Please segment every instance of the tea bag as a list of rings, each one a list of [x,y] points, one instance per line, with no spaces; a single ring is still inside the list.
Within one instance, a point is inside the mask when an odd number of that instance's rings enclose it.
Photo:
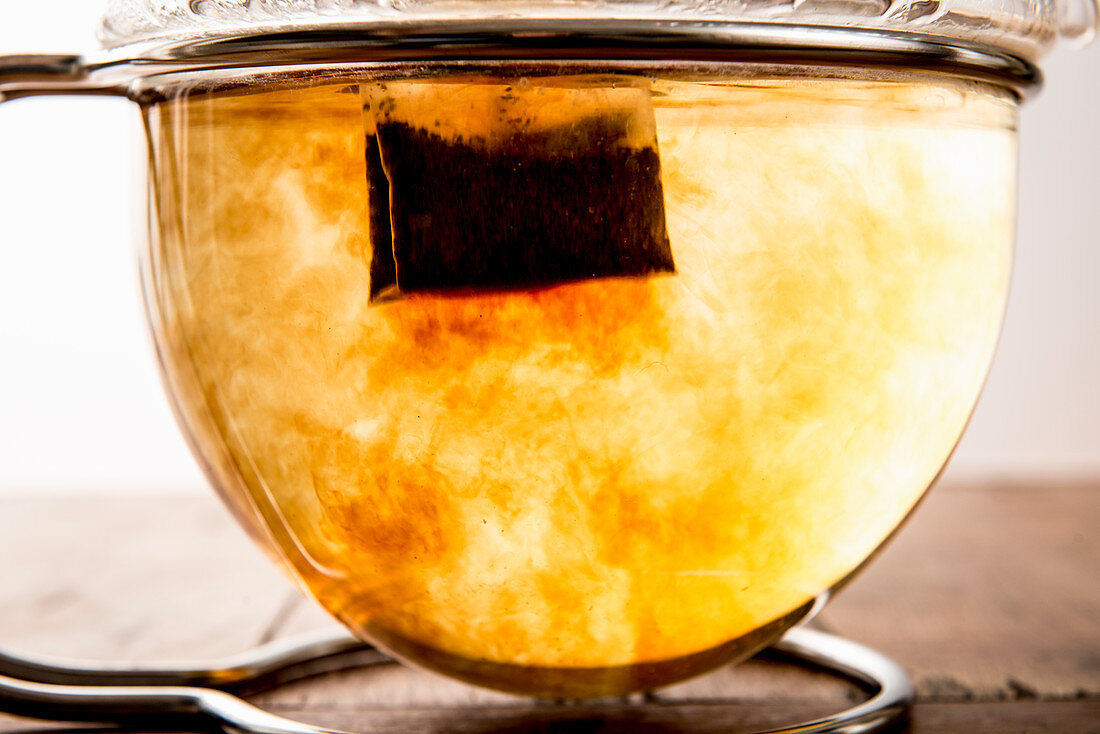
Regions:
[[[372,246],[370,300],[375,302],[418,292],[460,292],[532,288],[591,278],[638,276],[675,272],[666,226],[655,123],[649,91],[638,87],[523,85],[466,80],[393,82],[362,86]]]

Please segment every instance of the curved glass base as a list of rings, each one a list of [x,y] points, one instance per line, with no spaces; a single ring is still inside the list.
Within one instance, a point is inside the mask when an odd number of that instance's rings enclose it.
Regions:
[[[401,662],[477,686],[515,694],[553,700],[583,700],[627,696],[633,693],[652,690],[702,675],[723,666],[737,663],[751,657],[798,623],[810,618],[816,605],[816,599],[747,634],[706,650],[666,660],[617,666],[556,668],[499,663],[485,660],[473,660],[432,648],[382,628],[370,627],[363,629],[364,636],[375,641],[382,650]]]
[[[328,730],[270,714],[233,695],[273,688],[286,682],[331,671],[393,662],[368,645],[341,634],[328,633],[272,643],[232,658],[188,668],[158,669],[115,669],[55,663],[0,654],[0,712],[53,721],[89,721],[133,725],[164,731],[187,729],[203,724],[248,734],[333,734]],[[906,715],[914,691],[904,671],[890,659],[863,645],[827,633],[797,628],[759,655],[830,673],[855,683],[871,695],[867,700],[851,708],[823,718],[770,730],[765,734],[858,733],[882,731]]]

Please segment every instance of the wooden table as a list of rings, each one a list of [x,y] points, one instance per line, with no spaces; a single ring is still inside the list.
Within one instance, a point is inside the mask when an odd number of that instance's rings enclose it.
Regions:
[[[818,617],[818,626],[869,644],[907,667],[920,694],[908,730],[924,734],[960,732],[1100,732],[1100,481],[1072,483],[975,483],[937,487],[895,542]],[[225,655],[280,636],[332,624],[268,565],[212,497],[0,500],[0,647],[43,654],[127,661],[179,660]],[[295,684],[253,699],[268,709],[323,725],[372,732],[627,732],[642,731],[729,732],[788,723],[805,716],[846,707],[855,693],[840,683],[774,663],[752,662],[630,700],[560,706],[483,691],[395,666],[347,672]],[[50,725],[0,715],[0,734],[44,732]]]

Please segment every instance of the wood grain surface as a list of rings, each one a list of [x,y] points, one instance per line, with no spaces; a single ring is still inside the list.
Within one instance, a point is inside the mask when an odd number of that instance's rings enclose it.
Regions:
[[[1100,732],[1100,481],[1072,483],[996,482],[947,485],[936,489],[890,546],[826,608],[814,624],[880,649],[908,669],[919,692],[908,729],[913,732]],[[197,659],[230,654],[271,639],[333,624],[273,569],[212,497],[175,498],[9,499],[0,502],[0,648],[59,656],[130,662]],[[578,705],[554,705],[477,689],[395,665],[328,675],[254,697],[265,708],[322,725],[368,732],[734,732],[765,728],[842,708],[859,696],[853,688],[824,676],[769,662],[753,661],[643,696]],[[47,724],[0,715],[0,733],[57,730]]]

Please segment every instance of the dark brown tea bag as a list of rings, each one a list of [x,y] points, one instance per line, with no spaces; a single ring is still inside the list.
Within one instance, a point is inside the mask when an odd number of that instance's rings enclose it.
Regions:
[[[465,81],[459,82],[402,82],[363,86],[363,97],[372,248],[370,298],[372,302],[408,293],[501,290],[540,287],[589,278],[639,276],[675,271],[666,228],[655,121],[648,90],[631,87],[527,86]]]

